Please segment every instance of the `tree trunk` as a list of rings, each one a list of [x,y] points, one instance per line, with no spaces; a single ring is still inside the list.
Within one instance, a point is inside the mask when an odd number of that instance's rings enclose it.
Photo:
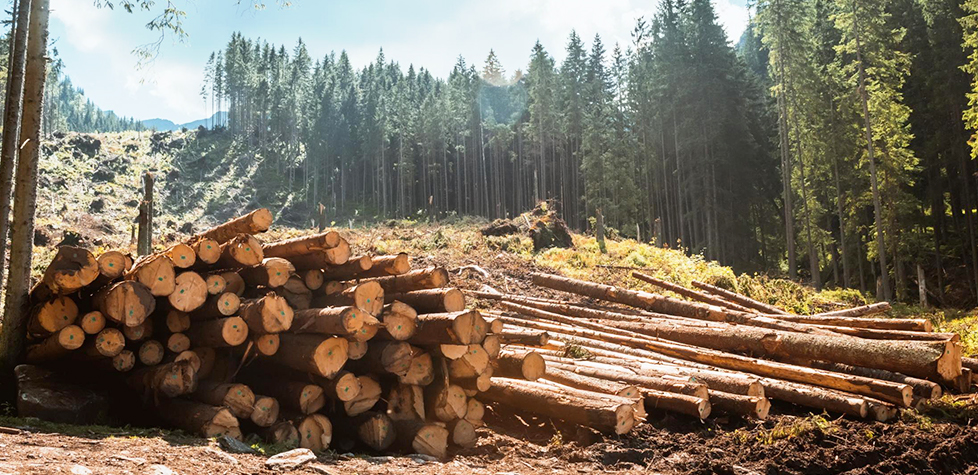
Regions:
[[[13,186],[13,174],[18,155],[18,139],[21,132],[21,122],[25,75],[26,53],[32,5],[31,0],[15,0],[14,5],[15,18],[12,22],[9,51],[10,55],[8,67],[7,88],[4,109],[2,144],[0,151],[0,254],[5,254],[8,245],[7,238],[9,232],[11,193]],[[0,259],[0,288],[3,284],[6,259]]]

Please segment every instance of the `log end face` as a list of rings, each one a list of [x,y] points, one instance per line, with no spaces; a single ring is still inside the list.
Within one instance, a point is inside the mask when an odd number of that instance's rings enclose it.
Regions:
[[[239,317],[229,317],[224,322],[222,330],[222,337],[227,344],[231,346],[237,346],[241,344],[247,339],[248,333],[248,327],[244,320]]]

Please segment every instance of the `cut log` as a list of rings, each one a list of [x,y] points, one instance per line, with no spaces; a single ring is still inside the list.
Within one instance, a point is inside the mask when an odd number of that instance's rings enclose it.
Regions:
[[[27,348],[26,361],[31,364],[35,364],[53,360],[60,358],[81,347],[85,340],[85,334],[81,328],[75,325],[68,325],[40,342]]]
[[[327,295],[334,295],[354,286],[355,284],[349,282],[329,281],[325,281],[322,287],[322,294]]]
[[[788,312],[773,305],[766,304],[737,293],[733,292],[702,282],[693,280],[691,284],[696,287],[721,297],[725,299],[740,305],[746,307],[765,313],[776,315],[788,315]]]
[[[354,336],[363,326],[369,315],[355,307],[340,307],[316,308],[296,311],[293,318],[291,332],[299,334],[304,333],[312,333],[328,335]]]
[[[310,414],[301,419],[296,426],[299,433],[300,441],[298,446],[309,449],[315,452],[319,452],[328,448],[332,440],[333,431],[331,422],[327,417],[321,414]]]
[[[205,280],[197,273],[192,271],[186,271],[179,274],[175,279],[175,286],[173,292],[168,295],[168,302],[172,308],[184,312],[190,312],[202,306],[205,302],[209,294]]]
[[[436,313],[457,312],[465,309],[465,300],[464,295],[460,290],[453,288],[443,288],[439,289],[430,289],[394,294],[385,294],[385,302],[390,303],[399,301],[411,306],[419,313]]]
[[[239,234],[229,241],[221,245],[221,256],[216,265],[224,268],[237,269],[255,266],[260,264],[264,258],[260,242],[252,236],[247,234]]]
[[[198,375],[198,381],[200,380],[199,373],[202,363],[200,358],[195,351],[187,350],[178,353],[173,359],[173,361],[189,361],[196,374]]]
[[[817,317],[862,317],[882,313],[889,311],[892,308],[888,302],[879,302],[876,303],[845,309],[827,312],[823,312],[815,315]]]
[[[295,310],[302,310],[311,308],[312,298],[312,291],[308,289],[303,281],[299,276],[292,275],[281,288],[276,289],[286,300],[290,306]],[[262,292],[269,289],[261,289]]]
[[[221,273],[217,273],[206,275],[205,282],[208,295],[217,295],[226,291],[227,286],[227,282]]]
[[[348,344],[348,359],[352,361],[358,360],[364,357],[369,347],[366,341],[361,341],[351,337],[346,337]]]
[[[270,293],[258,299],[249,300],[242,303],[238,311],[239,316],[246,322],[251,331],[259,334],[270,333],[278,333],[289,330],[293,326],[294,316],[293,311],[284,298],[274,293]]]
[[[121,331],[115,328],[105,328],[95,336],[86,339],[82,351],[86,356],[96,358],[104,357],[112,358],[118,355],[125,349],[126,339]]]
[[[367,281],[345,290],[337,294],[329,295],[323,295],[316,297],[313,301],[313,306],[321,308],[336,306],[354,306],[372,315],[377,316],[381,315],[384,304],[384,290],[376,283],[371,281]]]
[[[447,427],[451,435],[451,442],[455,445],[465,448],[469,448],[473,447],[477,444],[478,438],[475,430],[475,426],[466,419],[459,419],[449,423]]]
[[[360,278],[369,278],[403,274],[410,271],[410,263],[409,256],[405,253],[396,254],[396,255],[372,256],[372,264],[371,268],[360,273],[355,277]]]
[[[142,257],[134,263],[133,267],[125,274],[125,280],[135,281],[147,287],[152,295],[158,297],[165,297],[170,295],[175,289],[175,273],[174,266],[169,257],[164,254],[151,254]]]
[[[844,392],[830,390],[810,385],[791,382],[770,378],[763,378],[759,381],[764,385],[766,395],[772,399],[779,400],[814,409],[866,418],[870,415],[866,400]]]
[[[238,440],[242,438],[238,419],[226,408],[209,405],[194,401],[179,399],[166,399],[158,401],[157,412],[168,424],[186,431],[206,438],[227,436]]]
[[[245,268],[240,270],[239,274],[244,280],[246,285],[255,287],[260,286],[275,288],[283,286],[288,280],[291,274],[295,272],[294,266],[286,259],[271,257],[263,259],[261,263],[253,267]]]
[[[198,372],[200,378],[203,379],[223,380],[225,379],[218,376],[211,377],[217,363],[218,357],[215,349],[206,347],[198,347],[194,349],[201,362],[200,368]],[[225,358],[221,358],[222,360],[226,360]]]
[[[196,262],[197,255],[192,246],[178,242],[166,250],[162,252],[169,257],[176,268],[183,269],[187,269],[193,267]]]
[[[192,393],[196,388],[198,380],[191,361],[183,360],[158,365],[136,370],[127,380],[130,386],[146,395],[157,395],[171,398]]]
[[[279,419],[280,405],[276,398],[255,394],[255,402],[251,412],[249,418],[254,424],[260,427],[273,427]]]
[[[220,274],[225,280],[226,284],[225,292],[233,293],[239,297],[244,294],[245,287],[245,283],[237,271],[225,271]]]
[[[456,419],[463,418],[467,409],[467,397],[463,388],[454,384],[447,384],[443,380],[425,387],[424,393],[424,399],[427,414],[443,422],[449,422]]]
[[[543,357],[534,351],[525,350],[521,351],[512,350],[507,350],[500,353],[499,357],[493,362],[495,376],[513,379],[521,379],[529,381],[534,381],[544,376],[547,370],[547,364]]]
[[[83,315],[77,320],[78,324],[86,334],[91,335],[97,334],[105,328],[106,320],[102,313],[96,310],[87,313]]]
[[[940,341],[960,341],[960,337],[957,333],[912,331],[896,330],[885,330],[815,324],[811,324],[812,327],[831,331],[836,333],[863,338],[886,340]]]
[[[501,341],[498,334],[491,334],[486,336],[481,345],[486,352],[490,359],[494,359],[498,357],[499,353],[501,352],[502,346]]]
[[[271,212],[267,209],[261,208],[205,231],[195,236],[195,241],[202,238],[211,239],[221,244],[225,243],[231,240],[236,236],[240,234],[255,234],[267,231],[271,225],[273,220]]]
[[[394,420],[395,444],[403,450],[414,453],[418,453],[440,459],[444,459],[447,455],[448,443],[450,433],[448,429],[439,425],[415,420]]]
[[[104,279],[106,284],[111,281],[122,277],[127,270],[133,265],[133,259],[123,252],[110,250],[104,252],[97,257],[97,261],[99,270],[99,276],[97,279]]]
[[[234,315],[238,312],[241,304],[241,299],[235,293],[229,292],[221,293],[223,294],[208,297],[204,304],[199,308],[190,314],[191,319],[197,321],[202,321],[227,317]]]
[[[566,371],[585,376],[603,379],[636,385],[645,388],[664,392],[687,395],[703,399],[708,399],[708,387],[701,382],[694,382],[695,378],[677,379],[670,379],[660,374],[636,374],[625,371],[620,368],[596,367],[577,361],[562,358],[544,357],[547,362],[547,369],[548,375],[551,369]]]
[[[132,281],[122,281],[103,288],[92,298],[93,306],[111,321],[128,326],[137,326],[143,323],[150,314],[155,310],[156,302],[150,289],[141,283]]]
[[[473,424],[474,427],[482,427],[484,424],[483,420],[484,418],[485,407],[483,403],[474,398],[469,398],[467,405],[467,409],[465,419],[466,420]]]
[[[425,420],[426,412],[424,398],[424,388],[420,386],[401,384],[395,384],[391,389],[387,398],[387,408],[386,413],[393,420],[402,420],[406,419]]]
[[[286,448],[294,448],[299,447],[300,437],[298,430],[292,421],[278,421],[266,427],[259,426],[258,435],[267,443]]]
[[[306,271],[302,272],[302,279],[308,289],[312,291],[319,290],[325,281],[323,271],[320,269],[311,269]]]
[[[310,382],[271,377],[265,374],[249,373],[245,372],[240,375],[239,380],[248,384],[255,392],[275,398],[282,407],[304,414],[312,414],[324,407],[326,400],[324,396],[324,390],[319,386]]]
[[[727,393],[720,391],[710,390],[709,400],[712,406],[719,411],[726,413],[754,419],[763,420],[767,418],[771,407],[771,404],[768,398]]]
[[[189,314],[175,310],[169,310],[166,315],[165,320],[165,324],[166,330],[172,333],[184,332],[190,328],[191,324],[191,320]]]
[[[349,416],[353,417],[373,409],[376,404],[380,400],[382,391],[380,383],[374,377],[367,375],[358,376],[358,380],[361,388],[356,397],[343,403],[345,413]]]
[[[166,339],[166,348],[173,353],[179,353],[190,349],[192,342],[189,337],[184,333],[173,333]]]
[[[39,302],[50,300],[57,296],[70,294],[78,291],[92,283],[99,275],[99,269],[98,262],[90,251],[80,248],[62,245],[40,279],[30,292],[30,301]]]
[[[338,401],[343,402],[351,401],[357,397],[361,389],[360,382],[356,375],[348,371],[340,371],[334,377],[330,379],[313,376],[313,380],[324,390],[324,394],[327,398]]]
[[[395,432],[393,422],[387,415],[380,413],[372,412],[368,412],[354,418],[350,423],[355,427],[358,439],[373,450],[378,451],[383,451],[391,447],[395,441]]]
[[[513,331],[508,330],[499,334],[500,345],[517,345],[535,347],[544,347],[548,345],[550,341],[550,335],[546,332],[535,332]]]
[[[164,347],[158,340],[147,340],[140,345],[138,351],[138,358],[141,364],[148,366],[153,366],[158,364],[164,359]]]
[[[319,234],[299,237],[270,243],[263,245],[263,249],[266,255],[270,257],[276,257],[287,258],[309,254],[338,246],[341,240],[340,235],[334,231],[330,231]]]
[[[373,266],[373,262],[371,256],[362,256],[349,258],[347,262],[343,264],[325,267],[322,270],[322,274],[325,280],[341,281],[352,280],[358,278],[363,273],[370,270]]]
[[[225,407],[236,417],[244,419],[250,418],[254,410],[255,400],[255,395],[247,385],[236,383],[226,383],[207,380],[203,380],[198,383],[197,390],[189,396],[193,399],[212,406]]]
[[[386,334],[385,338],[402,341],[410,339],[415,333],[417,329],[417,312],[410,306],[402,302],[395,301],[384,306],[381,318],[383,325],[382,331]]]
[[[126,340],[133,341],[141,341],[152,337],[154,332],[153,323],[152,319],[149,318],[139,325],[130,327],[131,326],[123,326],[122,330]]]
[[[296,269],[300,271],[315,269],[321,269],[325,271],[329,268],[335,266],[340,266],[346,264],[352,256],[352,252],[348,242],[342,238],[335,247],[326,249],[314,250],[308,253],[285,256],[275,256],[285,258],[292,262]]]
[[[629,432],[635,424],[632,401],[619,397],[587,392],[587,396],[581,396],[581,391],[572,394],[568,391],[557,390],[551,385],[534,382],[503,378],[499,378],[494,381],[494,386],[480,396],[487,401],[499,403],[525,411],[594,428],[603,432],[621,434]]]
[[[419,290],[438,288],[445,287],[449,282],[449,276],[446,269],[439,267],[429,267],[427,268],[414,270],[403,274],[381,277],[371,280],[380,284],[385,293],[401,293]]]
[[[410,371],[413,355],[412,346],[405,342],[389,341],[383,341],[370,344],[367,353],[363,358],[347,363],[352,370],[359,373],[388,373],[400,377],[404,376]]]
[[[893,330],[923,332],[929,332],[933,331],[933,325],[929,320],[923,319],[902,319],[870,318],[835,316],[806,316],[791,315],[787,316],[780,316],[779,318],[786,321],[808,324],[850,327],[883,330]]]
[[[215,240],[207,238],[200,238],[192,241],[190,245],[194,251],[199,261],[204,264],[211,265],[216,264],[219,259],[221,254],[220,247],[220,243]]]
[[[28,321],[28,334],[39,336],[49,335],[62,329],[76,322],[79,312],[78,306],[72,298],[65,296],[57,296],[52,299],[40,304],[34,306],[31,311]]]
[[[421,386],[426,386],[434,381],[435,375],[434,367],[431,355],[420,348],[412,347],[413,356],[412,356],[409,369],[404,375],[398,378],[400,383]]]
[[[829,363],[818,361],[812,363],[814,367],[831,371],[856,375],[865,377],[895,382],[910,385],[913,389],[914,396],[924,399],[939,399],[942,395],[942,390],[940,385],[936,383],[922,379],[910,377],[902,374],[884,370],[860,367],[835,363]]]
[[[488,353],[480,343],[473,345],[468,345],[465,353],[460,357],[449,362],[449,376],[452,378],[457,378],[461,379],[466,378],[475,378],[484,373],[489,366],[491,358]]]
[[[113,370],[120,372],[128,372],[134,368],[136,361],[136,357],[132,351],[124,349],[121,352],[110,360],[110,364]]]
[[[610,380],[590,377],[582,375],[556,368],[548,368],[543,379],[569,387],[602,393],[616,395],[630,399],[642,399],[641,389],[637,386]]]
[[[474,310],[468,310],[460,312],[417,315],[418,323],[416,333],[409,339],[412,343],[421,345],[454,344],[468,345],[481,343],[488,332],[488,324],[479,312]]]
[[[241,344],[247,339],[248,333],[248,328],[245,322],[239,317],[229,317],[212,320],[194,322],[193,326],[187,331],[187,335],[192,343],[194,347],[200,346],[216,348],[229,347],[233,347]]]
[[[339,337],[326,337],[318,335],[294,335],[286,333],[280,335],[281,345],[278,352],[269,358],[273,361],[284,366],[330,378],[337,374],[347,361],[349,345],[346,339]]]
[[[709,294],[691,289],[656,278],[650,275],[638,272],[632,272],[633,277],[656,286],[673,292],[687,298],[712,305],[729,308],[735,310],[745,312],[752,312],[753,310],[747,307],[715,297]]]

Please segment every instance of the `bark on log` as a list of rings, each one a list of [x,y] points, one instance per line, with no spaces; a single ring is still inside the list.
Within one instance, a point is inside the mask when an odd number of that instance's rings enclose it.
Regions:
[[[237,271],[225,271],[220,274],[225,280],[226,284],[225,292],[233,293],[239,297],[244,294],[246,284]]]
[[[363,327],[369,315],[355,307],[345,306],[347,307],[337,307],[317,308],[297,311],[294,315],[292,325],[291,332],[296,334],[309,333],[332,335],[353,336]]]
[[[26,353],[26,360],[28,363],[35,364],[53,360],[60,358],[81,347],[85,340],[85,335],[81,328],[75,325],[69,325],[49,336],[39,343],[29,346]]]
[[[515,350],[507,350],[500,353],[499,357],[493,362],[495,376],[513,379],[521,379],[529,381],[534,381],[544,376],[547,370],[547,364],[543,357],[534,351],[525,350],[521,351]]]
[[[223,268],[234,269],[239,269],[260,265],[264,257],[260,242],[251,235],[244,234],[240,234],[221,245],[221,256],[216,265]]]
[[[85,249],[68,246],[61,246],[41,278],[30,291],[30,298],[32,302],[38,302],[50,300],[57,296],[71,294],[91,284],[99,275],[99,266],[93,254]]]
[[[243,302],[238,309],[238,314],[246,323],[251,331],[258,334],[277,333],[289,330],[292,326],[294,321],[294,314],[292,309],[283,298],[272,292],[260,298]]]
[[[338,337],[326,337],[318,335],[294,335],[286,333],[280,335],[281,346],[276,354],[270,357],[270,360],[290,368],[315,374],[329,378],[334,377],[346,363],[349,345],[346,339]]]
[[[363,273],[370,270],[373,265],[372,257],[366,256],[353,257],[349,258],[345,264],[328,266],[321,269],[324,280],[340,281],[344,281],[356,279]]]
[[[270,257],[276,257],[287,258],[309,254],[333,248],[339,245],[341,240],[340,236],[335,230],[308,236],[304,236],[270,243],[263,245],[263,249],[266,255]]]
[[[396,254],[396,255],[372,256],[372,267],[368,270],[359,273],[356,278],[369,278],[403,274],[410,271],[410,263],[409,256],[405,253]]]
[[[248,328],[246,323],[239,317],[229,317],[212,320],[194,322],[191,328],[186,333],[194,347],[200,346],[216,348],[233,347],[241,344],[248,338]]]
[[[709,294],[691,289],[656,278],[650,275],[635,271],[631,275],[635,278],[688,298],[700,302],[743,312],[753,312],[750,308],[718,298],[714,297]]]
[[[367,375],[358,376],[358,381],[361,388],[356,397],[343,403],[345,413],[349,416],[353,417],[368,411],[372,409],[381,398],[382,391],[380,383],[373,376]]]
[[[502,378],[494,380],[494,386],[481,395],[486,401],[495,402],[547,417],[565,420],[572,423],[588,426],[607,433],[623,434],[629,432],[635,424],[631,401],[618,397],[589,393],[586,397],[564,391],[555,390],[554,386],[540,383]]]
[[[236,236],[240,234],[255,234],[264,232],[268,230],[272,223],[273,219],[271,212],[265,208],[260,208],[249,213],[207,230],[195,236],[193,240],[198,240],[202,238],[211,239],[221,244],[225,243],[231,240]]]
[[[762,420],[767,419],[771,406],[769,399],[763,397],[749,396],[727,393],[720,391],[710,390],[709,399],[712,406],[722,412],[755,419]]]
[[[531,332],[511,331],[507,330],[499,334],[500,345],[515,345],[535,347],[544,347],[548,345],[550,341],[550,335],[546,332]]]
[[[127,380],[130,386],[146,395],[160,395],[171,398],[192,393],[196,388],[198,381],[196,372],[188,359],[149,367],[135,371]]]
[[[884,330],[916,331],[917,332],[931,332],[933,329],[933,325],[929,320],[923,319],[902,319],[870,318],[835,316],[806,316],[791,315],[778,317],[783,320],[806,324],[838,326]]]
[[[323,389],[319,386],[310,382],[277,378],[262,374],[244,372],[238,377],[241,381],[245,382],[258,393],[269,396],[277,400],[282,408],[293,410],[305,415],[314,413],[323,408],[326,402]]]
[[[488,324],[479,312],[474,310],[467,310],[462,312],[428,314],[418,315],[416,332],[409,340],[414,344],[424,345],[447,344],[457,344],[466,345],[482,343],[488,331]]]
[[[347,363],[351,370],[360,373],[388,373],[400,377],[406,375],[410,369],[413,356],[412,346],[405,342],[387,341],[371,343],[364,358]]]
[[[889,311],[892,308],[888,302],[880,302],[862,306],[816,314],[817,317],[862,317],[882,313]]]
[[[449,284],[449,276],[446,269],[439,267],[429,267],[427,268],[414,270],[403,274],[381,277],[371,280],[380,284],[385,293],[401,293],[427,289],[440,288]]]
[[[190,395],[192,399],[212,406],[225,407],[237,418],[245,419],[250,418],[254,410],[255,400],[255,394],[247,385],[238,383],[227,383],[201,379],[195,392]]]
[[[384,298],[386,303],[391,303],[399,301],[411,306],[419,313],[436,313],[457,312],[465,309],[465,300],[464,295],[460,290],[453,288],[443,288],[441,289],[430,289],[394,294],[385,294]]]
[[[245,268],[240,270],[239,274],[245,282],[247,286],[256,287],[261,286],[274,288],[284,286],[288,280],[291,274],[295,272],[294,266],[286,259],[271,257],[265,257],[260,264],[253,267]]]
[[[300,439],[299,446],[317,452],[323,451],[328,448],[332,440],[333,431],[331,421],[325,416],[321,414],[310,414],[301,419],[296,425]]]
[[[173,291],[175,287],[175,273],[174,266],[169,257],[163,254],[151,254],[142,257],[134,263],[133,267],[125,274],[125,280],[135,281],[147,287],[152,295],[158,297],[164,297],[170,295]]]
[[[911,385],[915,396],[924,399],[935,399],[940,398],[942,394],[942,390],[940,385],[936,383],[922,379],[908,376],[898,373],[884,370],[854,366],[836,363],[829,363],[820,361],[813,362],[814,367],[831,371],[850,374]]]
[[[352,252],[348,243],[345,239],[341,239],[338,245],[332,248],[317,250],[307,253],[288,256],[279,256],[287,259],[292,262],[296,269],[300,271],[315,269],[320,269],[324,270],[333,266],[340,266],[346,264],[352,256]]]
[[[159,400],[156,411],[168,424],[194,434],[207,438],[227,436],[238,440],[242,438],[238,419],[226,408],[213,406],[194,401],[178,399]]]
[[[394,421],[396,439],[395,444],[403,450],[426,455],[440,459],[444,459],[447,455],[448,441],[450,434],[447,428],[434,424],[413,420]]]
[[[788,315],[789,313],[773,305],[766,304],[737,293],[733,292],[702,282],[695,280],[691,282],[693,286],[714,294],[719,296],[725,299],[743,306],[765,313],[777,315]]]
[[[320,295],[313,300],[313,306],[320,308],[335,306],[354,306],[372,315],[377,316],[381,315],[384,304],[384,290],[375,282],[367,281],[345,290],[337,294],[329,295]]]
[[[648,375],[630,374],[624,371],[601,368],[586,365],[560,358],[543,357],[547,364],[548,375],[551,368],[558,370],[571,372],[585,376],[615,381],[637,385],[641,387],[663,392],[686,395],[708,400],[708,387],[703,383],[664,378],[660,375]]]
[[[143,323],[150,314],[155,310],[156,302],[150,289],[142,283],[131,281],[122,281],[103,288],[92,298],[93,306],[111,321],[129,326],[137,326]]]

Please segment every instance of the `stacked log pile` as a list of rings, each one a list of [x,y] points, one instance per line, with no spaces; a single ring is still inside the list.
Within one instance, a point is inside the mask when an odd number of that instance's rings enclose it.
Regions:
[[[637,272],[633,276],[686,298],[680,299],[546,274],[532,274],[529,279],[540,288],[569,294],[563,299],[503,294],[490,289],[464,292],[450,286],[449,271],[440,267],[412,268],[408,255],[355,255],[346,239],[332,231],[263,244],[260,238],[272,223],[271,213],[262,208],[137,260],[112,250],[96,256],[86,249],[63,246],[33,290],[27,362],[115,377],[143,396],[143,400],[165,424],[205,436],[257,437],[321,451],[326,448],[416,452],[444,458],[451,448],[475,446],[486,408],[536,414],[620,435],[630,431],[653,411],[667,411],[701,419],[720,413],[764,420],[775,400],[816,410],[884,421],[924,400],[939,398],[944,391],[971,391],[971,371],[978,363],[962,356],[957,334],[935,333],[927,320],[874,318],[889,306],[878,304],[809,316],[795,314],[698,281],[690,289]],[[466,303],[471,296],[489,302],[496,310],[479,312]]]

